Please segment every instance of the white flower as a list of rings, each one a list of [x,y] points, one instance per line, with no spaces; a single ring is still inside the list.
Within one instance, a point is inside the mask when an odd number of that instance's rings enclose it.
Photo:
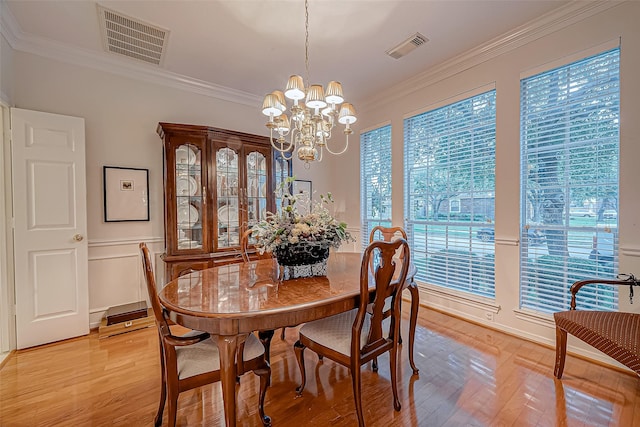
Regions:
[[[290,195],[288,188],[296,178],[291,177],[286,179],[276,192],[278,196],[282,201],[283,205],[278,213],[267,213],[267,217],[252,227],[257,247],[262,251],[272,252],[279,247],[283,248],[290,244],[297,244],[303,242],[308,242],[328,247],[339,247],[343,241],[355,241],[346,228],[346,223],[339,222],[332,216],[326,206],[334,202],[329,192],[326,196],[320,195],[320,201],[313,205],[312,212],[303,216],[299,214],[296,205],[299,201],[306,206],[310,206],[307,195]]]

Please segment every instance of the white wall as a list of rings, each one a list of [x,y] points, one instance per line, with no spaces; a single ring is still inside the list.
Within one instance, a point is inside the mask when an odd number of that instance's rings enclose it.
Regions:
[[[637,165],[640,154],[638,139],[640,132],[640,26],[640,2],[628,2],[604,11],[583,21],[543,36],[520,47],[454,73],[444,72],[440,75],[429,75],[428,81],[433,83],[423,84],[414,77],[415,88],[405,85],[385,92],[392,98],[385,103],[367,104],[370,108],[360,112],[359,129],[366,129],[390,120],[392,125],[393,181],[393,224],[403,225],[403,117],[457,95],[494,82],[497,90],[496,157],[496,238],[503,243],[496,244],[496,304],[476,299],[467,300],[460,293],[442,294],[427,284],[422,284],[421,302],[472,320],[543,343],[552,344],[555,339],[555,331],[550,317],[542,318],[515,311],[518,307],[519,249],[517,245],[519,229],[519,78],[523,72],[617,39],[621,37],[621,101],[620,230],[620,271],[640,274],[640,225],[637,220],[640,204],[637,186],[640,181],[640,169]],[[359,224],[359,184],[358,171],[359,154],[357,148],[335,162],[336,167],[331,176],[331,185],[337,198],[345,201],[345,218],[349,224]],[[636,297],[635,305],[628,305],[627,288],[620,288],[620,307],[622,311],[640,311],[640,297]],[[582,353],[608,362],[612,360],[593,352],[584,351],[580,345]],[[493,322],[487,320],[486,313],[496,311]],[[401,97],[393,98],[393,93],[402,93]],[[577,343],[570,337],[569,345]]]

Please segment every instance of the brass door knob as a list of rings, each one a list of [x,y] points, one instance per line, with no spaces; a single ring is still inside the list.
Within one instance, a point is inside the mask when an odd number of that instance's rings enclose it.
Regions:
[[[81,242],[84,238],[83,235],[79,234],[77,234],[73,236],[73,240],[77,242]]]

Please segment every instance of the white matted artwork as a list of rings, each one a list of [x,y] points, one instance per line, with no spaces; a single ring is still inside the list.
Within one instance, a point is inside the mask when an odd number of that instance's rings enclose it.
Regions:
[[[104,222],[133,221],[149,221],[149,210],[148,193],[149,195],[148,169],[130,168],[103,166],[104,190]]]
[[[301,215],[305,215],[311,211],[312,203],[312,181],[306,180],[293,180],[292,192],[294,196],[298,196],[298,201],[296,202],[296,206],[298,211]]]

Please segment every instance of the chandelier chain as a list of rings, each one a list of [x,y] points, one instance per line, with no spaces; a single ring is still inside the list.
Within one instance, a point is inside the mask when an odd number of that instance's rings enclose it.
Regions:
[[[308,0],[305,0],[305,71],[306,87],[309,87],[310,80],[309,79],[309,52],[308,54],[309,48],[309,21],[308,4]]]

